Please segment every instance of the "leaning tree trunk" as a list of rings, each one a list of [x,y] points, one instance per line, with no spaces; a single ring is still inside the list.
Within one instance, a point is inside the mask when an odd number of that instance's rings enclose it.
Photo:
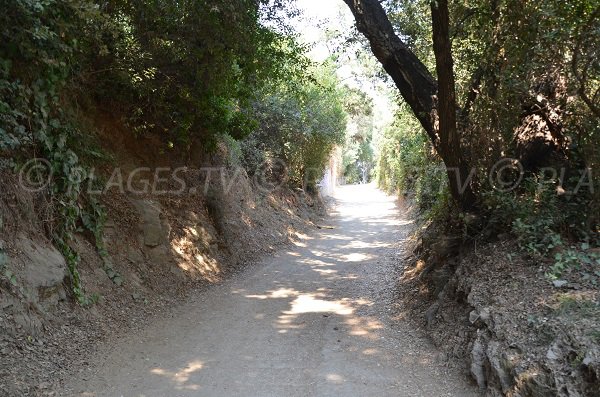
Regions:
[[[432,15],[434,30],[434,47],[436,58],[436,67],[440,81],[440,85],[419,59],[395,33],[392,25],[378,0],[344,0],[354,15],[358,29],[369,41],[373,53],[393,80],[400,92],[429,137],[435,149],[444,162],[448,172],[448,180],[452,196],[463,209],[470,209],[474,204],[474,195],[470,183],[469,167],[465,161],[460,145],[460,139],[456,122],[456,105],[451,48],[448,30],[448,9],[446,0],[432,3]]]

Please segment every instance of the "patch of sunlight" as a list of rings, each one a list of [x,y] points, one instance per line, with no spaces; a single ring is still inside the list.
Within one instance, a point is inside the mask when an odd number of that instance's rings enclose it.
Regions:
[[[337,270],[327,269],[312,269],[315,271],[322,274],[334,274],[339,272]]]
[[[272,298],[276,299],[285,298],[296,296],[300,293],[296,290],[291,288],[280,288],[280,289],[269,291],[265,294],[245,295],[246,298],[261,299],[261,300],[266,299]]]
[[[328,234],[324,236],[323,235],[323,239],[332,240],[351,240],[355,239],[351,236],[347,236],[338,234]]]
[[[244,223],[245,224],[250,227],[254,227],[254,223],[247,213],[243,213],[241,218]]]
[[[171,247],[173,252],[177,254],[177,264],[180,269],[193,275],[199,274],[204,279],[210,282],[219,282],[221,270],[217,261],[201,252],[200,247],[204,247],[204,231],[200,232],[195,228],[189,227],[184,229],[187,234],[179,239],[175,239],[171,241]]]
[[[340,247],[340,248],[345,249],[345,248],[354,249],[376,248],[384,248],[389,247],[393,244],[392,243],[386,242],[374,242],[368,243],[363,241],[355,240],[348,244]]]
[[[341,375],[332,373],[331,374],[327,374],[326,377],[327,380],[333,383],[340,384],[344,382],[344,379]]]
[[[365,261],[372,258],[372,256],[370,255],[365,254],[361,253],[353,253],[349,254],[340,256],[342,257],[344,261],[349,262],[356,262]]]
[[[350,326],[350,335],[366,337],[370,339],[377,339],[377,335],[373,331],[384,328],[383,326],[378,320],[370,318],[361,318],[353,317],[346,320],[345,323]]]
[[[374,304],[373,301],[362,298],[358,298],[360,299],[355,299],[353,302],[358,305],[365,306],[371,306]]]
[[[169,378],[172,382],[176,384],[176,388],[179,389],[198,390],[200,386],[195,384],[186,385],[190,378],[192,374],[199,371],[203,368],[204,364],[202,361],[197,360],[189,363],[187,367],[181,369],[176,372],[169,371],[161,368],[156,368],[151,370],[150,372],[155,375],[163,376]]]
[[[362,354],[372,356],[370,355],[375,355],[379,353],[380,351],[378,349],[374,348],[367,348],[362,351]]]
[[[426,262],[421,259],[419,259],[415,265],[411,268],[404,270],[400,279],[404,281],[408,281],[413,279],[419,275],[426,267]]]
[[[328,263],[324,261],[317,259],[303,259],[305,260],[301,260],[301,262],[309,265],[320,266],[335,266],[334,264]]]
[[[372,219],[372,218],[367,221],[368,224],[382,224],[388,226],[400,226],[407,225],[412,223],[412,221],[408,221],[396,219],[392,219],[386,218],[378,220],[379,219]]]
[[[295,323],[297,316],[293,314],[282,314],[278,319],[277,323],[281,326],[284,327],[284,330],[303,329],[305,328],[305,321],[301,321],[297,323]]]
[[[287,230],[287,235],[291,237],[294,237],[301,240],[310,240],[314,239],[314,238],[308,235],[298,231],[292,226],[288,226],[286,230]]]
[[[293,234],[298,238],[304,240],[311,240],[314,238],[306,234],[300,232],[294,231]]]
[[[284,313],[289,314],[316,313],[330,312],[340,315],[351,315],[355,310],[344,301],[329,301],[315,298],[314,294],[301,294],[291,304],[291,310]]]

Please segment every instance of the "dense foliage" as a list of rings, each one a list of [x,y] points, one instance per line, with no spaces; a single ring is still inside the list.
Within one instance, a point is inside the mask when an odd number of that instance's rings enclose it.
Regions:
[[[0,19],[0,150],[2,166],[17,168],[33,157],[48,159],[51,169],[37,176],[42,179],[50,172],[53,177],[46,202],[52,203],[46,231],[68,261],[74,294],[81,303],[93,301],[82,289],[77,270],[78,256],[70,243],[74,233],[82,228],[88,229],[95,238],[100,256],[106,256],[102,241],[102,228],[105,216],[99,201],[85,193],[84,186],[95,183],[87,169],[103,156],[94,140],[94,115],[100,110],[114,114],[133,136],[154,135],[163,147],[147,149],[175,153],[186,159],[192,149],[211,153],[223,141],[231,149],[230,157],[238,157],[237,165],[244,165],[251,174],[267,160],[281,159],[285,164],[287,184],[314,189],[333,147],[343,139],[346,115],[338,82],[330,68],[312,64],[282,21],[281,14],[294,13],[293,9],[279,1],[246,0],[156,1],[126,0],[16,0],[3,3]],[[107,274],[115,281],[114,273],[107,264]]]
[[[595,54],[597,47],[589,45],[593,33],[583,32],[582,26],[592,29],[598,29],[593,1],[563,2],[549,0],[541,2],[516,2],[506,1],[489,3],[476,1],[452,3],[452,34],[458,96],[469,101],[463,110],[463,147],[473,165],[480,171],[478,186],[482,193],[491,187],[486,184],[486,173],[498,159],[508,156],[522,160],[527,171],[534,173],[544,166],[568,164],[573,167],[594,167],[598,161],[595,149],[599,132],[599,120],[580,94],[580,79],[585,76],[584,90],[591,91],[585,96],[599,101],[597,62],[589,61]],[[408,37],[407,43],[432,66],[430,19],[422,16],[427,13],[427,1],[394,2],[389,14],[396,27]],[[547,149],[541,153],[528,153],[519,140],[527,140],[527,134],[548,134]],[[580,63],[579,59],[588,59],[584,66],[586,72],[577,71],[572,65]],[[559,153],[555,157],[545,156],[551,152]],[[474,90],[474,98],[469,98],[469,92]]]
[[[346,109],[349,115],[349,122],[346,134],[342,156],[342,175],[346,183],[366,183],[371,181],[372,174],[374,170],[374,153],[373,146],[374,124],[373,104],[371,98],[365,93],[357,89],[348,88],[344,103]]]
[[[206,141],[216,135],[226,133],[238,139],[248,134],[254,125],[252,121],[252,102],[255,93],[266,81],[285,77],[280,74],[282,61],[299,54],[298,49],[288,43],[290,39],[261,25],[259,18],[260,3],[253,0],[218,1],[162,1],[158,2],[130,1],[109,2],[102,9],[110,15],[112,25],[103,33],[113,35],[109,40],[104,41],[92,64],[95,70],[86,83],[99,88],[103,100],[118,100],[124,105],[132,125],[140,132],[147,131],[164,133],[175,142],[187,143],[195,136],[201,136]]]
[[[377,182],[379,186],[390,193],[394,193],[413,198],[422,212],[427,213],[439,206],[445,206],[448,199],[446,177],[443,164],[436,155],[429,141],[419,128],[418,124],[406,108],[400,108],[395,121],[383,131],[383,136],[379,143],[379,156],[377,164]]]
[[[477,196],[476,210],[486,219],[478,230],[489,236],[507,229],[515,234],[526,251],[536,257],[547,256],[553,250],[581,251],[599,244],[600,198],[598,194],[598,176],[600,133],[600,70],[598,61],[600,9],[595,1],[486,1],[471,0],[450,3],[450,32],[458,105],[458,127],[461,134],[461,153],[473,170],[473,187]],[[385,132],[378,164],[378,182],[386,189],[413,193],[424,212],[443,206],[441,200],[450,196],[443,191],[446,183],[441,161],[408,108],[401,106],[397,122]],[[431,21],[428,1],[401,0],[386,3],[388,17],[409,46],[430,70],[434,70]],[[496,166],[504,158],[513,158],[518,165],[500,175]],[[450,220],[459,211],[432,211],[448,225],[457,223]]]
[[[279,82],[265,88],[255,102],[255,112],[259,127],[246,139],[242,141],[245,168],[251,173],[267,161],[278,161],[286,165],[286,175],[281,175],[295,185],[315,192],[316,184],[321,178],[326,164],[333,148],[337,144],[341,144],[346,126],[346,113],[343,107],[342,99],[344,94],[331,67],[326,65],[311,70],[311,79],[296,81],[292,78],[284,83]]]

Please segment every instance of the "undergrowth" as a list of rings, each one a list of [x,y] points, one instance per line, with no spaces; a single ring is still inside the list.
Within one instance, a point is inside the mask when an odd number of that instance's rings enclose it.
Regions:
[[[566,271],[577,271],[582,279],[596,285],[600,282],[600,255],[596,249],[599,245],[597,230],[589,227],[587,213],[580,210],[588,206],[591,199],[589,192],[576,190],[578,179],[574,178],[563,183],[557,180],[548,180],[538,173],[527,177],[520,188],[509,192],[499,192],[492,190],[485,195],[483,200],[484,208],[487,212],[487,229],[498,232],[508,231],[515,237],[522,252],[537,262],[550,262],[545,275],[554,281],[561,278]]]

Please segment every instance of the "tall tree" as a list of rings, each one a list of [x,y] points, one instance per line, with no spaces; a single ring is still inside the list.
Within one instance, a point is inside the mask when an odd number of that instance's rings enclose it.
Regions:
[[[394,31],[393,27],[384,9],[378,0],[344,0],[349,7],[354,16],[358,30],[368,39],[373,53],[393,80],[400,92],[429,137],[435,149],[442,159],[447,169],[449,186],[452,196],[463,209],[470,209],[475,204],[475,196],[471,187],[469,167],[463,155],[460,143],[460,134],[457,127],[456,116],[457,107],[455,93],[453,64],[449,31],[449,16],[447,0],[433,0],[431,4],[433,33],[433,40],[437,74],[439,81],[435,79],[426,67]]]

